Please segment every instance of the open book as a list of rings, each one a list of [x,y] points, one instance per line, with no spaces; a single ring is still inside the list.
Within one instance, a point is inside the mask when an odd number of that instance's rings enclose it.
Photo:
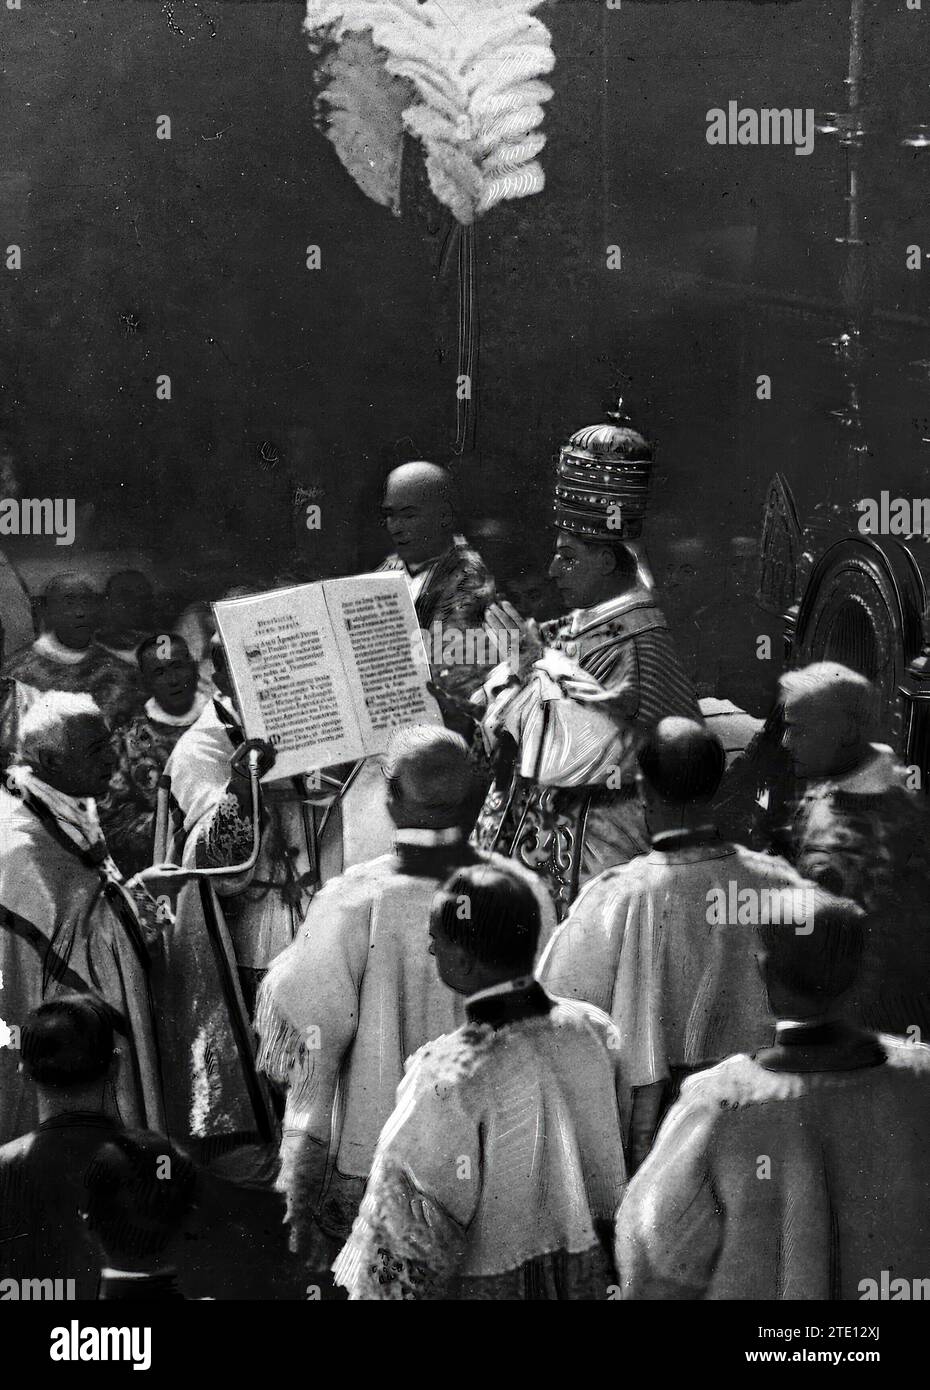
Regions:
[[[269,777],[275,780],[383,752],[393,727],[418,723],[442,723],[438,705],[428,691],[429,664],[405,576],[401,573],[379,572],[275,590],[255,596],[219,602],[212,606],[224,645],[247,738],[267,738],[277,749],[277,761]]]

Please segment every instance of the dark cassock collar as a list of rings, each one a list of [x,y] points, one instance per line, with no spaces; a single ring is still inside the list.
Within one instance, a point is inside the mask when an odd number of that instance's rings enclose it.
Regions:
[[[414,829],[404,829],[396,831],[394,841],[394,852],[399,872],[413,876],[443,879],[449,876],[456,868],[478,862],[479,857],[468,844],[461,828],[453,827],[440,830]]]
[[[522,976],[502,983],[468,997],[465,1002],[466,1017],[470,1023],[487,1025],[496,1029],[531,1018],[547,1016],[554,1005],[554,1000],[533,976]]]
[[[776,1025],[774,1046],[753,1054],[753,1059],[766,1070],[801,1073],[856,1070],[880,1065],[887,1061],[887,1054],[875,1034],[842,1020],[803,1022],[779,1021]]]

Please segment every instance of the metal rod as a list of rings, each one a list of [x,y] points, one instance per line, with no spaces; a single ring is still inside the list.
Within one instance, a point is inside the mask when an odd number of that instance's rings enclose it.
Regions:
[[[140,873],[139,878],[143,883],[148,876],[172,879],[180,883],[197,879],[224,878],[250,872],[257,862],[261,844],[261,827],[258,758],[257,750],[251,750],[249,756],[249,771],[252,818],[252,844],[249,857],[241,863],[213,868],[197,868],[170,863],[155,864]]]

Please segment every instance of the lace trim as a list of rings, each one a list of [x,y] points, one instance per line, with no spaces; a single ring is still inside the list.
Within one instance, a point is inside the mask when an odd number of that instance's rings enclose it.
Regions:
[[[451,1087],[474,1074],[499,1042],[505,1042],[511,1027],[517,1027],[522,1031],[549,1031],[553,1026],[588,1031],[594,1023],[610,1027],[610,1020],[601,1010],[583,1002],[560,998],[546,1015],[521,1019],[497,1028],[481,1023],[468,1023],[453,1033],[444,1035],[424,1045],[406,1061],[405,1070],[409,1071],[416,1063],[420,1078],[431,1078],[439,1089]]]
[[[456,1222],[434,1201],[418,1190],[402,1167],[388,1159],[381,1159],[369,1182],[363,1204],[348,1241],[332,1267],[336,1282],[347,1289],[351,1300],[403,1301],[443,1299],[465,1249],[465,1236]]]
[[[227,791],[215,808],[209,823],[200,836],[198,847],[198,863],[200,867],[220,868],[243,861],[249,856],[252,840],[252,823],[250,815],[243,813],[237,798]]]

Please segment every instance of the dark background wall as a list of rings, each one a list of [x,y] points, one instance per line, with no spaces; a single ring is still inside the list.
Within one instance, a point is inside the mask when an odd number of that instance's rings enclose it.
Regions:
[[[415,146],[408,148],[400,219],[363,197],[312,124],[313,69],[297,3],[172,0],[25,0],[22,11],[0,10],[0,243],[23,246],[22,271],[0,271],[0,418],[24,495],[74,496],[83,507],[81,545],[92,552],[137,550],[179,589],[214,594],[236,563],[284,570],[296,557],[321,574],[371,565],[385,548],[376,520],[380,478],[395,461],[423,455],[449,460],[456,430],[457,284],[454,231],[425,191]],[[626,0],[617,11],[596,0],[563,0],[540,10],[558,56],[545,123],[545,192],[495,209],[477,228],[480,353],[476,439],[457,463],[474,533],[503,578],[528,593],[526,574],[545,569],[551,467],[559,442],[599,416],[607,391],[620,382],[638,424],[656,440],[658,463],[647,545],[668,613],[701,687],[761,709],[776,669],[755,660],[756,635],[777,628],[753,603],[760,510],[770,475],[781,468],[811,509],[841,466],[845,438],[830,412],[843,406],[846,386],[827,340],[843,330],[844,151],[819,135],[814,152],[706,145],[706,111],[728,103],[835,110],[845,105],[849,0]],[[923,495],[930,426],[929,356],[926,275],[905,270],[905,246],[930,243],[930,152],[900,145],[907,128],[930,117],[930,15],[895,0],[869,0],[865,21],[868,121],[863,188],[874,306],[861,376],[872,485]],[[315,488],[324,527],[307,533],[296,488]],[[171,375],[172,401],[156,401],[155,376]],[[772,375],[773,400],[756,400],[757,374]],[[155,140],[156,116],[171,116],[172,140]],[[304,266],[309,243],[321,246],[322,270]],[[7,545],[27,567],[34,542]],[[607,246],[621,247],[622,269],[607,269]]]

